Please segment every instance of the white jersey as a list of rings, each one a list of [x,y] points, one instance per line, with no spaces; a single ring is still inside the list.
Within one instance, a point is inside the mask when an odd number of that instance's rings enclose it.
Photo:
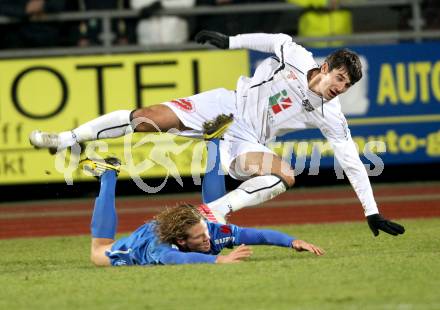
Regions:
[[[359,157],[357,149],[352,139],[345,117],[342,113],[338,97],[328,101],[310,90],[308,86],[307,74],[310,70],[318,67],[310,52],[301,46],[293,42],[290,36],[283,34],[246,34],[230,37],[230,49],[244,48],[276,54],[277,58],[268,58],[259,65],[252,78],[240,77],[237,84],[237,118],[246,123],[254,131],[260,143],[265,145],[277,137],[289,132],[310,128],[319,128],[331,145],[337,159],[351,183],[364,209],[366,215],[378,213],[377,207],[366,170]]]

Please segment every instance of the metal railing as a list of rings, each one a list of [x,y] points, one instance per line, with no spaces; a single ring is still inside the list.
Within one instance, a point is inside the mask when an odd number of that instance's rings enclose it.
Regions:
[[[99,19],[102,23],[102,46],[84,47],[49,48],[6,50],[0,51],[0,58],[34,57],[60,55],[104,54],[115,53],[174,50],[185,50],[206,48],[191,42],[182,44],[138,45],[113,45],[112,41],[114,37],[111,27],[112,19],[141,18],[139,10],[101,10],[99,11],[69,12],[46,15],[32,22],[53,22],[80,21],[90,19]],[[302,43],[341,40],[349,44],[367,42],[382,42],[404,40],[412,40],[419,42],[425,39],[433,39],[440,38],[440,30],[434,30],[426,31],[422,30],[423,21],[420,4],[421,0],[340,0],[340,8],[349,9],[371,7],[403,6],[410,7],[412,12],[412,31],[401,31],[366,33],[358,33],[350,35],[321,37],[296,37],[295,42]],[[259,3],[254,4],[227,5],[217,6],[198,6],[190,8],[179,8],[161,9],[154,13],[159,16],[170,15],[186,17],[190,16],[209,15],[239,14],[281,12],[285,13],[292,12],[299,12],[305,8],[287,3]],[[0,16],[0,24],[16,23],[21,21],[11,17]]]

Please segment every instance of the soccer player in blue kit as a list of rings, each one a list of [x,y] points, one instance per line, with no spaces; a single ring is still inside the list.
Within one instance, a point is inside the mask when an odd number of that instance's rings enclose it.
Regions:
[[[115,205],[115,191],[120,162],[115,158],[108,158],[104,161],[86,159],[83,163],[84,169],[99,177],[101,185],[99,195],[95,202],[91,225],[92,242],[91,247],[91,261],[98,266],[151,265],[209,263],[237,263],[251,256],[252,251],[249,245],[271,245],[295,249],[297,251],[308,251],[319,256],[325,254],[322,249],[312,244],[280,232],[265,229],[245,228],[230,224],[222,224],[209,221],[202,215],[206,207],[202,205],[198,207],[187,204],[183,204],[172,208],[167,208],[156,216],[153,220],[142,225],[129,236],[116,240],[117,216]],[[224,248],[232,248],[238,246],[226,255],[219,255]]]

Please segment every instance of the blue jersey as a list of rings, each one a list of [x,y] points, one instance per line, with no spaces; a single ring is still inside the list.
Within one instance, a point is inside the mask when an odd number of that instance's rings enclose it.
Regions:
[[[250,245],[274,245],[278,246],[291,247],[294,238],[282,233],[270,230],[249,228],[245,228],[230,224],[226,225],[209,222],[207,224],[210,237],[211,247],[210,251],[205,253],[193,252],[183,252],[177,246],[160,242],[155,230],[156,226],[156,221],[151,221],[141,226],[129,236],[118,240],[114,243],[110,251],[105,252],[113,266],[128,265],[145,265],[168,264],[207,263],[215,263],[217,255],[225,248],[231,248],[235,245],[245,244]]]

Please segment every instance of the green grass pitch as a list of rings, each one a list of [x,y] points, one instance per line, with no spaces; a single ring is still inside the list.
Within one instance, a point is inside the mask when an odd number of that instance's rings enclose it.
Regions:
[[[365,223],[352,223],[284,226],[275,228],[322,246],[328,252],[322,257],[315,257],[308,253],[299,253],[283,248],[255,246],[252,258],[244,263],[232,265],[190,265],[143,267],[95,268],[89,262],[89,236],[4,240],[0,240],[0,309],[241,309],[440,309],[440,219],[400,220],[407,230],[406,234],[396,238],[382,233],[375,239]]]

